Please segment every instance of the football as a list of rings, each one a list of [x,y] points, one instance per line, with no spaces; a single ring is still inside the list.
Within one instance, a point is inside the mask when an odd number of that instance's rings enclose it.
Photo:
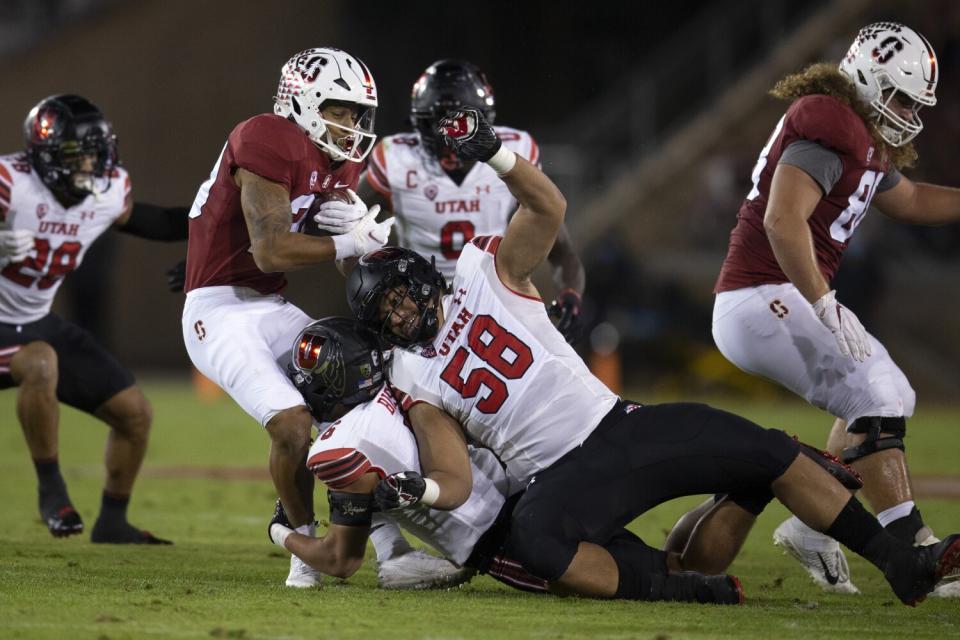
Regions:
[[[308,235],[323,237],[334,235],[331,231],[325,229],[319,228],[313,218],[320,206],[324,203],[331,201],[340,201],[349,203],[353,201],[348,191],[344,189],[336,189],[328,191],[317,193],[315,198],[301,223],[300,231]]]

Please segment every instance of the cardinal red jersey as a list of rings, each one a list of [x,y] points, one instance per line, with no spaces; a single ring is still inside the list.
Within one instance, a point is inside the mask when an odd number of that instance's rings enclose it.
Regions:
[[[731,234],[728,252],[715,288],[715,293],[757,285],[790,282],[775,258],[763,225],[773,174],[785,149],[798,140],[811,141],[837,154],[843,165],[842,174],[829,193],[822,197],[808,221],[819,268],[825,279],[830,282],[837,270],[843,253],[856,227],[862,220],[881,180],[889,168],[888,160],[877,151],[866,124],[849,106],[834,98],[823,95],[809,95],[796,100],[781,119],[760,155],[752,173],[753,187],[739,210],[737,224]]]
[[[355,162],[332,163],[329,157],[309,140],[304,130],[291,121],[272,114],[261,114],[242,122],[234,128],[209,177],[200,187],[189,214],[190,220],[185,291],[208,286],[228,285],[249,287],[265,295],[283,290],[286,280],[282,273],[263,273],[257,266],[250,251],[251,244],[240,201],[240,190],[234,179],[235,172],[241,168],[285,187],[291,196],[291,231],[296,231],[316,193],[335,189],[356,188],[363,165]]]

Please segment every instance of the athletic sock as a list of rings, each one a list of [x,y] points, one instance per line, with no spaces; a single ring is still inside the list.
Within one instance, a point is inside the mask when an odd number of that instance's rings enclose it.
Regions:
[[[897,538],[908,542],[914,545],[917,532],[925,526],[921,514],[914,505],[907,515],[894,520],[885,525],[885,529]]]
[[[871,515],[855,497],[851,497],[829,528],[824,533],[838,541],[882,570],[884,570],[891,555],[904,550],[910,550],[912,543],[908,544],[895,537],[881,526],[875,517]]]
[[[101,501],[101,508],[98,521],[121,523],[126,523],[126,514],[130,499],[129,495],[124,496],[103,491]]]
[[[70,501],[65,482],[60,471],[58,460],[55,456],[51,459],[39,460],[34,458],[33,462],[36,470],[38,481],[38,500],[40,512],[45,519],[60,511],[63,507],[72,506]]]
[[[412,547],[405,538],[397,525],[392,522],[382,520],[378,523],[376,517],[369,536],[375,548],[378,563],[404,555],[412,551]]]

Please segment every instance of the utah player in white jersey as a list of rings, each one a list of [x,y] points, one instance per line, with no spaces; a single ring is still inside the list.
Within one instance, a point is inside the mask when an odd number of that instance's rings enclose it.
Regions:
[[[496,453],[511,480],[525,484],[526,490],[513,510],[508,552],[533,574],[584,596],[656,599],[667,589],[688,593],[688,600],[736,602],[742,593],[734,581],[704,597],[699,574],[670,573],[667,556],[638,540],[614,544],[611,536],[631,520],[657,504],[682,495],[722,492],[760,509],[775,495],[810,527],[829,534],[880,568],[899,599],[910,606],[923,599],[941,577],[960,568],[960,534],[931,547],[918,548],[888,533],[836,477],[852,477],[844,466],[804,447],[781,431],[764,429],[740,417],[702,405],[686,404],[647,406],[625,402],[607,392],[551,326],[529,276],[550,249],[565,212],[563,195],[541,171],[504,147],[478,110],[462,109],[440,123],[460,155],[489,163],[521,203],[503,238],[477,238],[464,250],[447,297],[442,276],[423,258],[405,249],[384,248],[361,257],[347,281],[348,300],[357,317],[386,341],[404,349],[395,352],[388,376],[399,389],[420,448],[420,462],[426,476],[410,471],[385,477],[376,488],[377,504],[386,510],[422,502],[439,509],[455,509],[468,498],[472,485],[465,436]]]
[[[362,165],[376,138],[372,131],[377,98],[373,76],[361,60],[337,48],[315,48],[297,53],[283,67],[272,114],[258,114],[234,127],[208,179],[200,187],[190,213],[186,279],[182,329],[187,352],[199,372],[223,388],[269,435],[271,442],[269,466],[273,483],[293,524],[307,533],[313,531],[312,478],[303,463],[308,449],[312,421],[301,396],[288,379],[284,369],[293,340],[312,319],[281,296],[286,283],[283,272],[355,256],[385,243],[393,220],[376,223],[377,207],[368,208],[360,200],[323,202],[313,215],[319,227],[337,235],[318,237],[296,232],[319,194],[337,189],[355,189]],[[317,572],[293,559],[286,585],[307,588],[320,582]]]
[[[907,379],[883,345],[863,327],[854,313],[843,305],[830,284],[857,227],[873,204],[884,215],[905,223],[935,225],[960,220],[960,189],[913,182],[898,171],[917,159],[910,141],[921,131],[920,109],[936,103],[935,92],[940,72],[934,50],[923,36],[902,24],[875,23],[861,29],[840,65],[821,63],[783,79],[771,93],[791,103],[759,157],[753,173],[753,187],[741,207],[716,288],[712,333],[719,350],[741,369],[773,380],[835,417],[826,448],[855,467],[865,477],[863,491],[882,524],[894,535],[917,545],[937,542],[915,504],[904,452],[907,421],[913,414],[916,396]],[[840,546],[792,518],[777,528],[773,539],[799,560],[820,586],[829,591],[855,593]],[[960,589],[943,586],[935,595],[960,595]]]
[[[186,209],[165,209],[132,201],[130,176],[118,163],[115,137],[104,115],[84,97],[64,94],[51,96],[37,103],[25,120],[26,152],[0,157],[0,389],[18,387],[17,412],[38,476],[40,515],[53,536],[62,537],[80,533],[85,525],[71,501],[59,467],[58,427],[60,402],[96,416],[111,428],[104,455],[107,476],[102,496],[100,514],[91,533],[92,542],[157,544],[166,542],[128,523],[126,513],[136,475],[145,455],[152,417],[150,405],[134,382],[133,375],[84,330],[49,311],[64,277],[78,267],[91,244],[107,229],[114,228],[150,239],[173,240],[186,238]]]
[[[476,107],[492,125],[496,114],[493,90],[485,74],[473,64],[464,60],[447,59],[434,62],[421,75],[412,88],[410,118],[414,131],[385,137],[375,146],[367,172],[361,178],[358,192],[366,202],[379,204],[396,216],[397,245],[409,248],[426,257],[435,257],[437,268],[450,283],[462,249],[473,237],[502,234],[517,207],[517,200],[489,167],[474,160],[460,158],[436,131],[439,120],[449,112],[462,107]],[[561,332],[571,341],[576,338],[585,280],[584,270],[563,225],[548,256],[557,293],[550,309]],[[536,166],[540,166],[539,146],[529,132],[498,125],[495,129],[503,145]]]

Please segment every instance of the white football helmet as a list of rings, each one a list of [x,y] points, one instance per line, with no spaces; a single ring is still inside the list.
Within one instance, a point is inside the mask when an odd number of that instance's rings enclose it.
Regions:
[[[375,82],[367,66],[357,58],[337,48],[311,48],[294,55],[282,68],[280,81],[274,101],[274,113],[292,120],[306,131],[310,140],[322,148],[335,160],[362,162],[373,148],[376,136],[373,132],[375,110],[378,104]],[[356,126],[350,128],[324,119],[320,113],[326,102],[355,105],[358,110]],[[327,126],[334,126],[347,131],[349,135],[334,140]]]
[[[861,29],[839,67],[840,72],[848,76],[855,86],[861,99],[876,111],[881,135],[892,146],[898,147],[911,141],[924,128],[917,112],[923,106],[936,105],[935,91],[938,79],[938,68],[936,56],[929,42],[923,36],[906,26],[893,22],[877,22]],[[911,108],[912,117],[906,118],[901,115],[904,107]],[[900,115],[892,106],[900,106]]]

